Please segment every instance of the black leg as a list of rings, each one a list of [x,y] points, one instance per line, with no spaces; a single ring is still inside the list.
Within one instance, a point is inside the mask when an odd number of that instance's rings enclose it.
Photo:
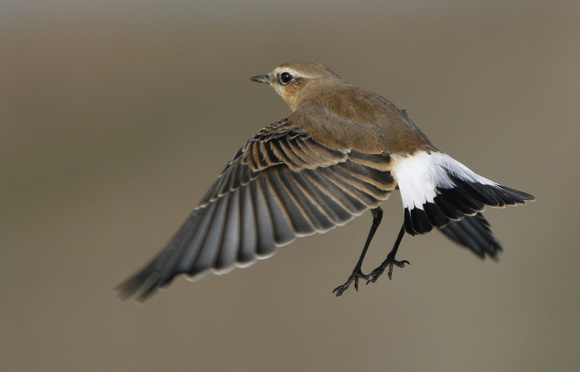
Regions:
[[[394,246],[383,263],[369,274],[367,280],[367,284],[371,282],[374,283],[384,272],[387,266],[389,267],[388,273],[389,279],[393,279],[392,278],[393,267],[396,266],[402,268],[408,263],[410,266],[410,262],[406,260],[398,261],[395,258],[400,244],[405,234],[405,228],[403,224],[396,241]]]
[[[373,219],[372,225],[367,238],[366,242],[362,251],[359,259],[352,273],[344,284],[339,286],[333,290],[333,293],[336,293],[336,296],[340,296],[349,288],[350,284],[354,281],[354,287],[358,292],[358,286],[359,278],[370,280],[370,276],[362,272],[362,264],[373,237],[376,231],[382,220],[383,214],[383,210],[379,207],[371,210],[372,215]]]

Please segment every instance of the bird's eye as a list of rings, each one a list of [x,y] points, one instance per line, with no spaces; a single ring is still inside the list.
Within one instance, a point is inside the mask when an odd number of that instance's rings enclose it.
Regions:
[[[280,76],[280,82],[284,85],[288,84],[291,80],[292,82],[293,76],[289,73],[287,72],[283,72]]]

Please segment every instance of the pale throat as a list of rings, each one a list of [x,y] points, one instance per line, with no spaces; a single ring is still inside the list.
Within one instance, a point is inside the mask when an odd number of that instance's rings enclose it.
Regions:
[[[298,103],[298,98],[296,92],[292,89],[288,89],[284,87],[277,85],[273,86],[276,91],[284,100],[290,107],[293,111],[297,109]]]

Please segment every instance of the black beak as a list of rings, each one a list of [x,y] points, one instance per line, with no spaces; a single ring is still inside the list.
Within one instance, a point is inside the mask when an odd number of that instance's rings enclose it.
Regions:
[[[269,75],[260,75],[252,77],[251,76],[251,80],[256,82],[269,84],[270,83],[270,79]]]

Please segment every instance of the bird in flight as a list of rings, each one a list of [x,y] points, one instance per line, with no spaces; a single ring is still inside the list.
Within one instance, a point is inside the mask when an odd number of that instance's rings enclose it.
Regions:
[[[496,257],[502,246],[494,236],[488,223],[481,213],[486,206],[498,207],[521,204],[535,199],[532,195],[499,184],[477,174],[434,146],[403,110],[378,94],[349,84],[328,68],[312,61],[296,61],[280,65],[267,75],[254,76],[250,80],[271,85],[293,111],[287,118],[268,125],[247,141],[232,158],[206,194],[166,246],[145,266],[115,288],[122,298],[136,297],[141,302],[169,284],[178,274],[185,274],[195,281],[210,272],[223,275],[236,267],[247,267],[257,260],[270,257],[278,247],[289,244],[298,237],[325,232],[337,226],[341,226],[368,209],[372,212],[373,222],[358,262],[346,282],[335,289],[334,293],[339,297],[353,283],[358,291],[359,278],[373,283],[387,270],[390,279],[394,266],[404,267],[409,261],[396,259],[397,250],[404,235],[424,234],[435,228],[481,257]],[[394,246],[383,263],[369,274],[362,273],[362,262],[384,214],[380,206],[396,188],[400,190],[404,211],[404,221]]]

